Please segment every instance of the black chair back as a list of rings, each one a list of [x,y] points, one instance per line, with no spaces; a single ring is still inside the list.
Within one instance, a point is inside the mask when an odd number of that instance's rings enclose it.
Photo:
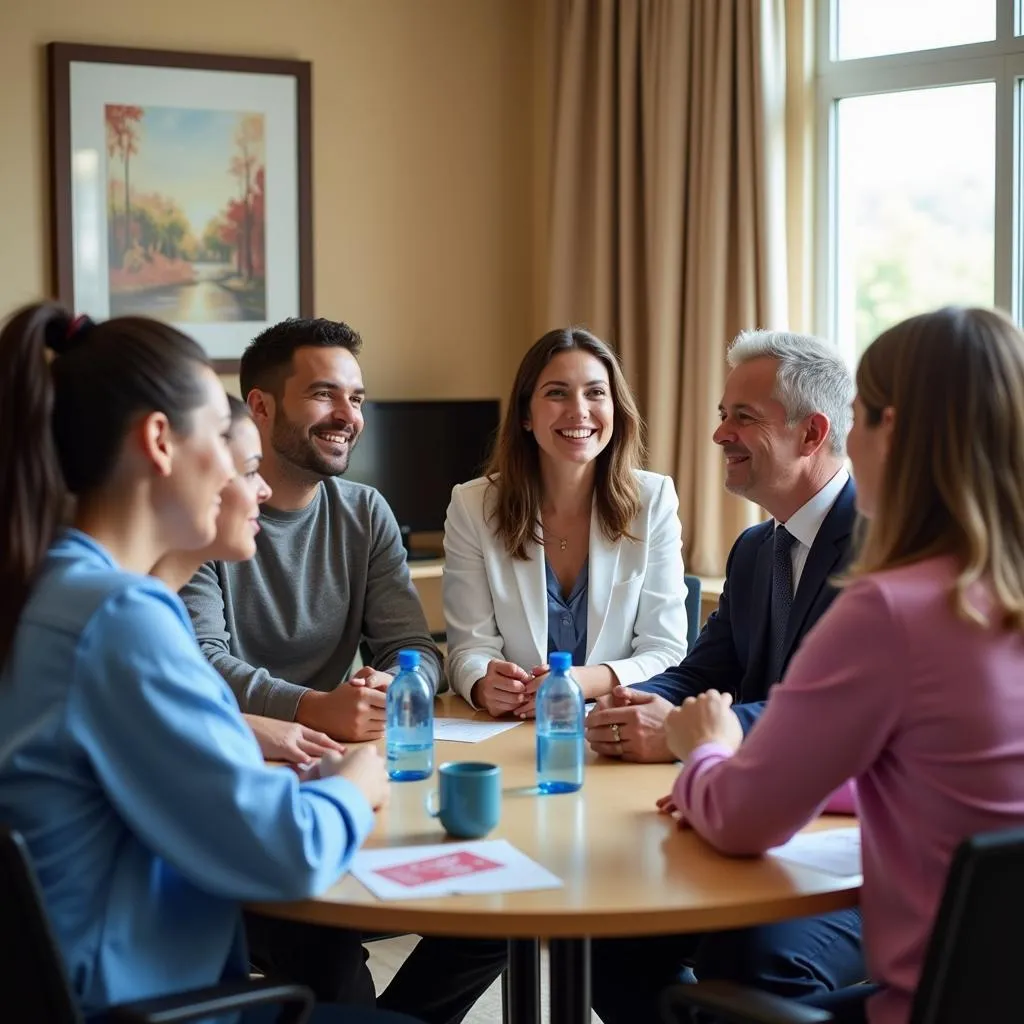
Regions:
[[[1021,969],[1021,953],[1024,948],[1024,827],[971,837],[961,844],[954,858],[934,926],[913,1007],[910,1024],[961,1024],[966,1021],[999,1024],[1024,1021],[1024,987],[1015,972]]]
[[[925,959],[908,1024],[1020,1024],[1024,1019],[1024,986],[1015,975],[1020,966],[1024,920],[1024,828],[981,834],[963,841],[955,852],[927,949]],[[817,1024],[835,1019],[828,1011],[816,1009],[757,990],[727,982],[708,981],[693,985],[674,985],[663,996],[664,1020],[676,1024],[691,1020],[691,1011],[699,1011],[718,1021],[734,1024]]]
[[[73,1000],[62,958],[45,913],[42,893],[23,838],[15,831],[0,824],[0,967],[0,999],[5,1007],[18,1007],[18,1020],[46,1022],[50,1024],[81,1024],[82,1018]]]

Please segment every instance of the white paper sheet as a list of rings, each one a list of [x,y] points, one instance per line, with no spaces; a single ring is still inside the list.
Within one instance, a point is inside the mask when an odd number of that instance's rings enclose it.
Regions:
[[[505,840],[485,840],[468,842],[367,850],[360,851],[353,859],[351,874],[381,900],[412,899],[461,894],[479,894],[557,888],[563,884],[559,878],[535,862]]]
[[[786,843],[769,851],[772,855],[788,861],[842,877],[861,876],[861,839],[859,826],[849,827],[798,834]]]
[[[434,740],[470,743],[477,743],[523,724],[519,721],[503,722],[477,722],[453,718],[437,717],[434,721]]]

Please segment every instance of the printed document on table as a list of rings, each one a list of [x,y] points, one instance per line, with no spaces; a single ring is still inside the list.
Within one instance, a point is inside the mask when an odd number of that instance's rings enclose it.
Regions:
[[[471,743],[476,743],[487,739],[521,725],[521,721],[501,722],[478,722],[452,718],[439,717],[434,719],[434,736],[435,740]]]
[[[361,850],[352,861],[351,874],[381,900],[411,899],[461,894],[481,894],[559,888],[563,881],[504,840],[479,841],[381,849]]]
[[[862,875],[861,860],[861,838],[859,826],[854,826],[798,834],[786,843],[769,851],[771,855],[787,861],[842,877],[854,877]]]

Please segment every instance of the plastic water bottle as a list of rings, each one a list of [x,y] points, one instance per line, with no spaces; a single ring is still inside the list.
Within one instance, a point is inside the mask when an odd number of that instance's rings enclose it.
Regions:
[[[430,777],[433,771],[434,755],[433,691],[420,669],[420,651],[402,649],[399,653],[399,673],[386,691],[386,758],[389,778],[394,781],[414,781]]]
[[[571,674],[571,654],[567,652],[552,652],[549,657],[550,671],[541,683],[536,698],[537,766],[539,791],[546,794],[573,792],[581,788],[583,781],[584,749],[584,702],[581,689]]]

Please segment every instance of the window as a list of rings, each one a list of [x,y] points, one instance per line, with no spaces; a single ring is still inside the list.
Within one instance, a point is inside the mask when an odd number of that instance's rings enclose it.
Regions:
[[[836,56],[841,60],[924,50],[996,39],[996,0],[835,0],[835,24]]]
[[[1018,0],[819,0],[818,214],[816,218],[817,316],[820,332],[836,339],[852,363],[877,334],[901,319],[948,303],[997,305],[1021,317],[1020,147],[1024,117],[1024,41]]]

